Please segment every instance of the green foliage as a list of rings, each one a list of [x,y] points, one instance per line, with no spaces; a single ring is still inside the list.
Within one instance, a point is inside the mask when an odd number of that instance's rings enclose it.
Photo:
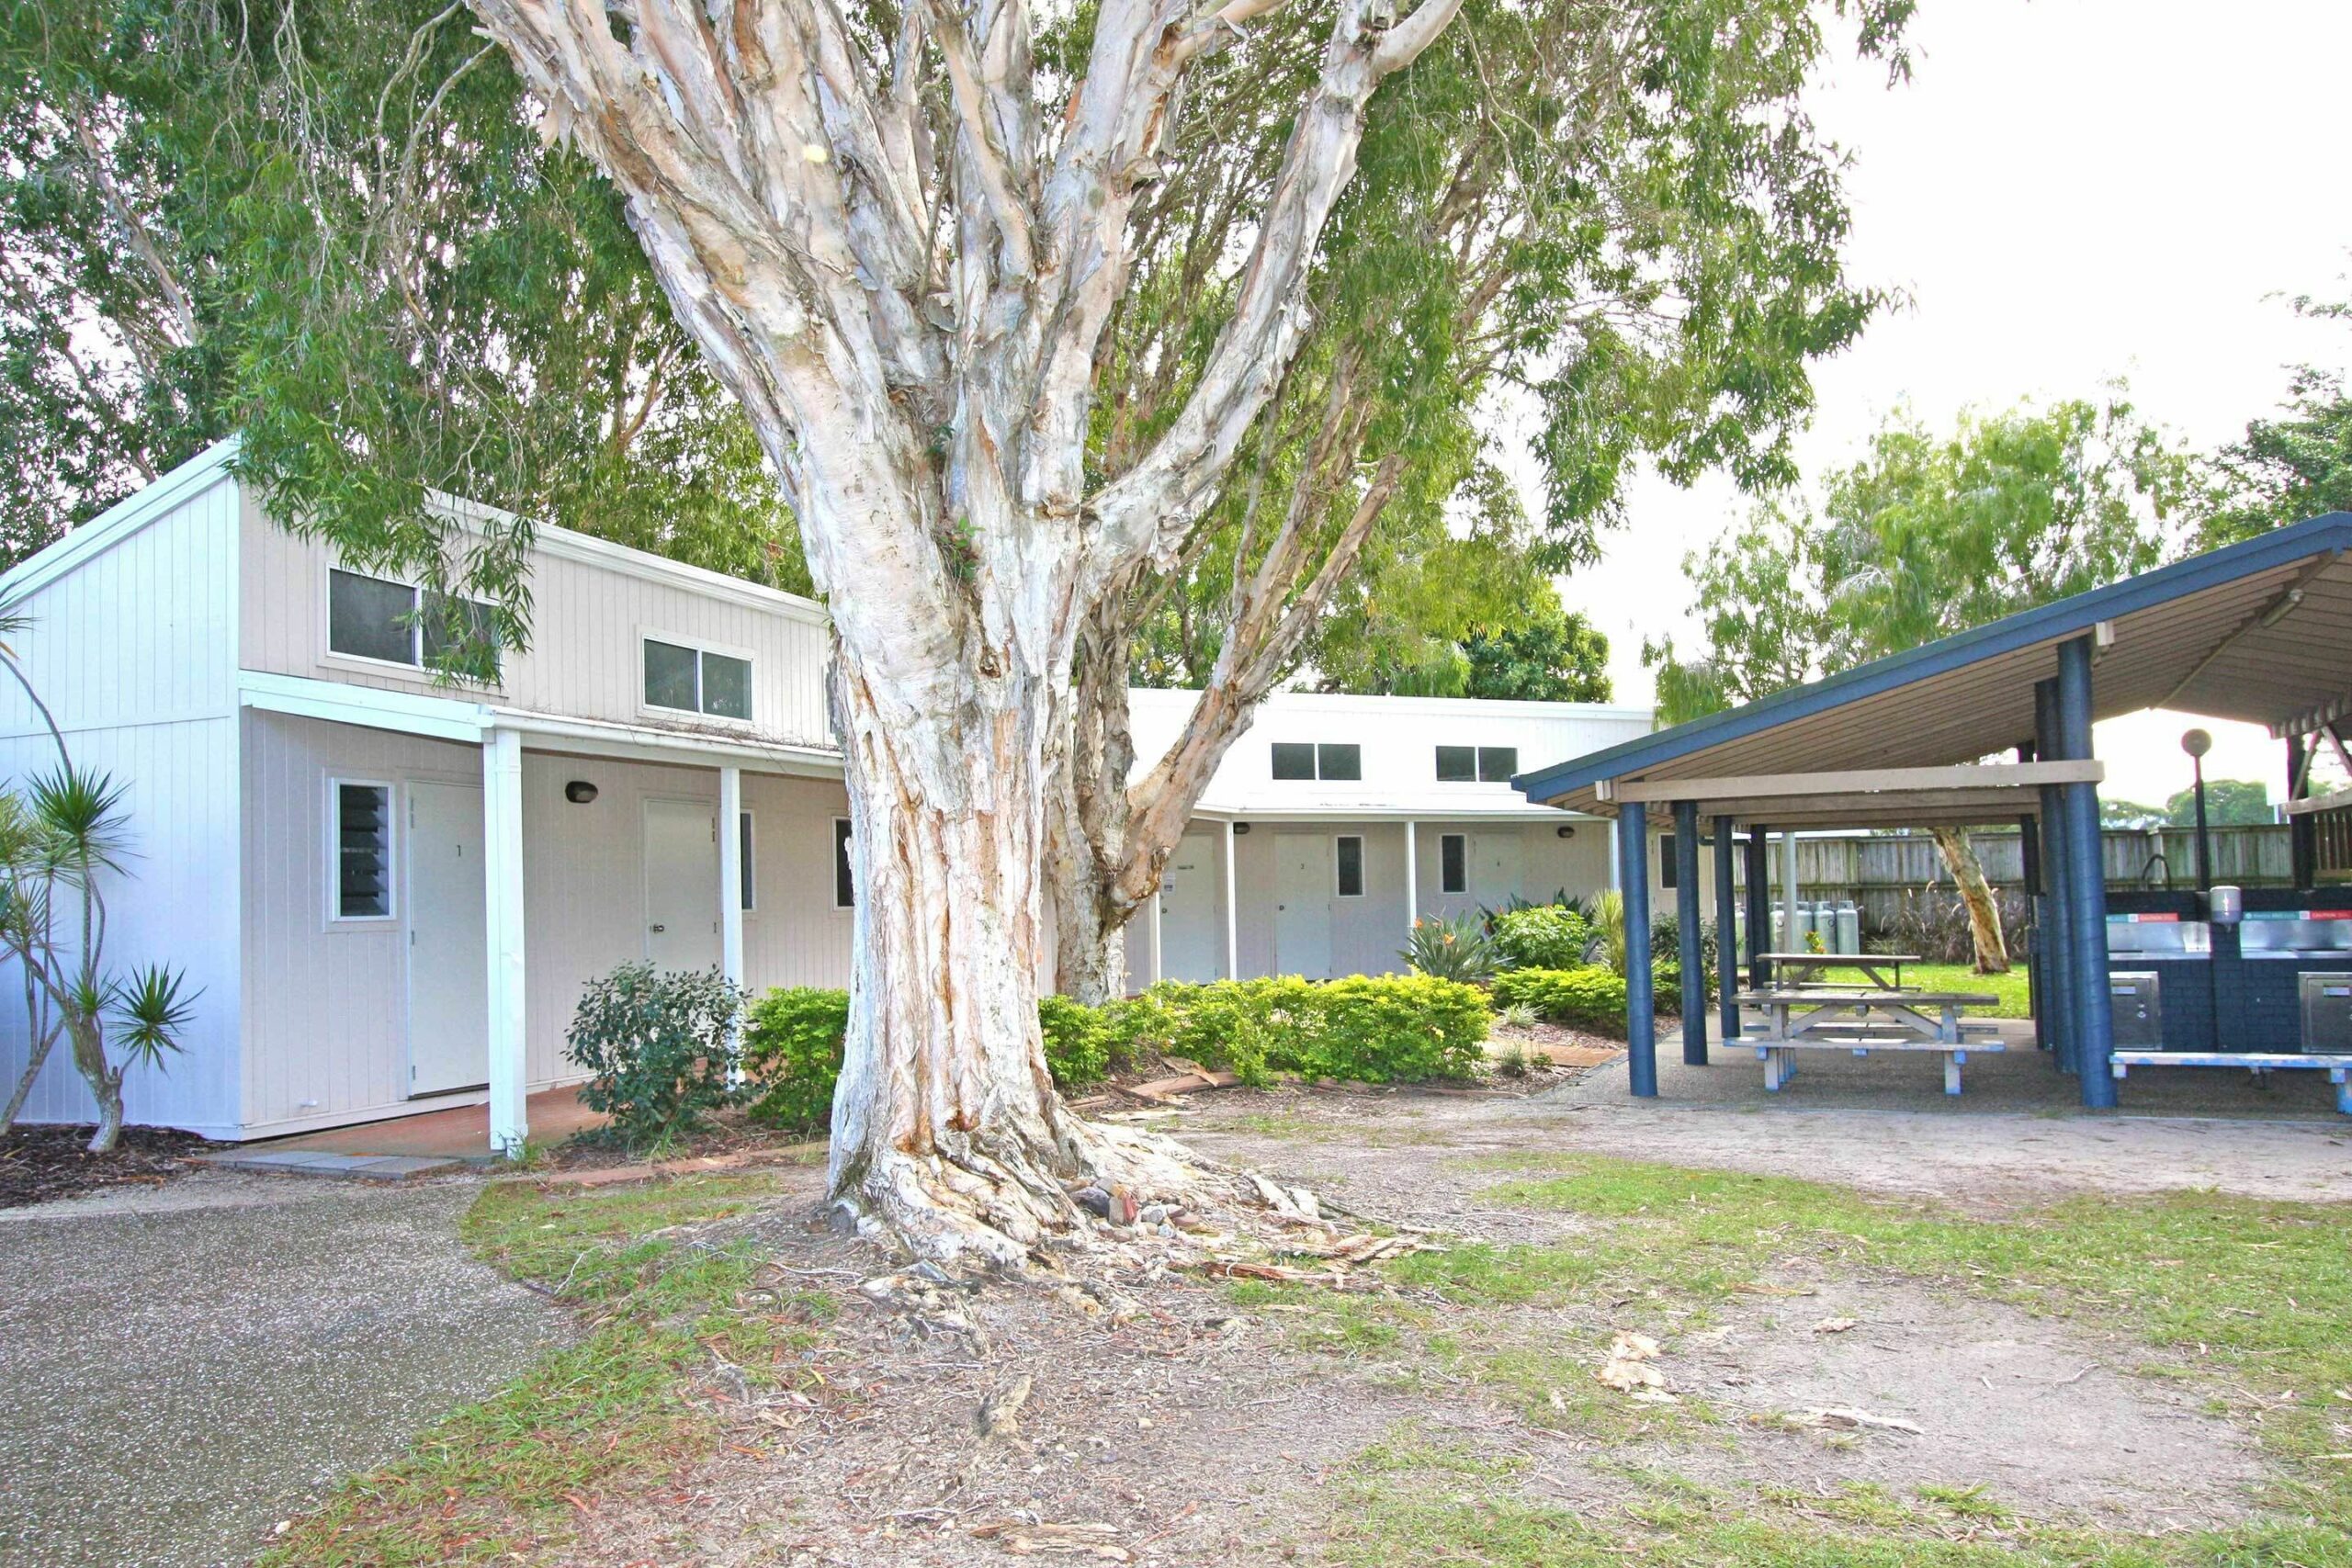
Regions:
[[[1736,533],[1683,563],[1704,633],[1702,647],[1685,655],[1668,642],[1645,646],[1645,660],[1659,667],[1660,720],[1675,724],[2102,584],[2156,564],[2166,522],[2196,494],[2194,463],[2119,399],[2099,406],[2079,400],[1989,416],[1963,415],[1954,435],[1938,438],[1899,414],[1875,436],[1866,458],[1827,479],[1821,513],[1762,508]]]
[[[2249,421],[2244,439],[2224,448],[2214,466],[2214,503],[2199,524],[2199,547],[2211,549],[2333,511],[2352,511],[2352,395],[2341,372],[2305,365],[2292,371],[2283,416]],[[2318,302],[2307,297],[2294,301],[2297,314],[2352,323],[2352,302]]]
[[[849,1003],[846,990],[819,987],[783,987],[770,990],[751,1004],[743,1034],[743,1066],[752,1089],[751,1116],[771,1126],[799,1130],[820,1130],[829,1122],[836,1082],[842,1064]],[[1055,994],[1040,998],[1039,1016],[1044,1053],[1056,1086],[1066,1093],[1080,1091],[1102,1080],[1123,1041],[1103,1012]]]
[[[1621,519],[1625,476],[1645,457],[1679,482],[1720,468],[1746,487],[1791,479],[1788,440],[1813,406],[1808,364],[1850,343],[1885,298],[1848,280],[1839,255],[1849,227],[1838,152],[1810,122],[1802,95],[1833,47],[1819,9],[1800,0],[1733,5],[1639,0],[1598,27],[1575,8],[1471,0],[1442,36],[1372,101],[1354,176],[1325,230],[1304,313],[1309,335],[1138,637],[1132,672],[1141,685],[1201,684],[1233,631],[1235,589],[1264,573],[1286,599],[1306,593],[1365,504],[1378,520],[1316,612],[1313,636],[1290,654],[1342,690],[1595,695],[1590,633],[1562,619],[1546,577],[1593,558],[1600,531]],[[1189,394],[1229,307],[1232,276],[1321,49],[1325,11],[1291,6],[1256,22],[1246,66],[1198,79],[1163,161],[1168,175],[1138,248],[1132,299],[1098,386],[1096,439],[1105,471],[1121,470]],[[1543,490],[1540,515],[1528,516],[1483,414],[1505,387],[1524,396]],[[1908,0],[1874,0],[1844,9],[1865,52],[1895,55]]]
[[[1626,926],[1624,899],[1621,891],[1613,888],[1602,891],[1594,898],[1590,921],[1601,942],[1601,961],[1613,973],[1623,974],[1626,962]]]
[[[1523,968],[1505,971],[1495,978],[1494,994],[1497,1003],[1508,1007],[1528,1007],[1551,1022],[1623,1039],[1627,1028],[1627,989],[1622,976],[1599,965],[1563,969]]]
[[[184,971],[155,962],[119,974],[107,965],[107,883],[124,874],[130,839],[126,784],[74,762],[58,735],[59,764],[27,780],[22,793],[0,790],[0,953],[15,961],[21,974],[28,1051],[0,1121],[0,1129],[12,1125],[55,1044],[63,1039],[100,1111],[93,1152],[112,1148],[123,1114],[122,1084],[133,1064],[159,1071],[192,1021],[196,993],[187,990]],[[0,659],[38,706],[40,699],[7,649],[0,647]]]
[[[1384,602],[1387,617],[1419,628],[1411,633],[1379,617],[1341,616],[1324,628],[1316,660],[1320,689],[1361,694],[1402,694],[1510,700],[1609,703],[1614,689],[1608,672],[1609,640],[1580,611],[1566,611],[1551,581],[1541,577],[1515,589],[1498,580],[1491,592],[1476,580],[1464,580],[1453,561],[1432,587],[1428,605],[1403,604],[1393,593]],[[1459,617],[1461,629],[1446,640],[1447,617]]]
[[[2208,822],[2210,826],[2234,826],[2269,824],[2276,819],[2264,784],[2259,782],[2223,779],[2206,782]],[[2194,787],[2177,793],[2167,800],[2162,820],[2174,827],[2193,827],[2196,819]]]
[[[1286,976],[1194,985],[1163,981],[1137,998],[1102,1009],[1112,1031],[1131,1055],[1152,1050],[1234,1072],[1250,1083],[1264,1083],[1276,1072],[1370,1082],[1410,1082],[1471,1077],[1480,1061],[1490,1019],[1484,994],[1472,986],[1436,976],[1355,976],[1324,983]]]
[[[1501,953],[1486,931],[1483,922],[1473,917],[1415,919],[1407,947],[1398,953],[1414,973],[1465,982],[1483,982],[1490,978],[1501,961]]]
[[[743,1033],[743,1066],[756,1096],[750,1108],[753,1118],[770,1125],[796,1129],[819,1129],[829,1122],[834,1086],[841,1068],[848,1014],[848,994],[845,990],[817,987],[784,987],[770,990],[751,1003]]]
[[[736,1101],[740,1093],[731,1081],[738,1058],[736,1027],[742,1010],[741,991],[717,970],[664,971],[644,963],[624,965],[585,986],[568,1035],[568,1056],[591,1075],[578,1091],[585,1106],[610,1118],[610,1134],[633,1150],[662,1150],[705,1127],[711,1113]]]
[[[807,587],[797,540],[749,427],[673,316],[613,190],[584,159],[548,143],[507,59],[471,32],[465,11],[419,0],[239,6],[188,0],[51,0],[0,12],[0,129],[13,155],[0,171],[0,246],[13,260],[0,332],[0,458],[14,480],[0,502],[0,557],[22,555],[225,434],[243,434],[243,468],[267,486],[274,514],[369,560],[494,604],[491,634],[519,646],[530,606],[521,552],[535,524],[558,523],[780,587]],[[469,536],[426,503],[430,489],[505,508]],[[462,644],[448,654],[449,674],[486,674],[492,649]]]
[[[1039,1019],[1044,1050],[1051,1074],[1057,1087],[1066,1093],[1084,1089],[1102,1080],[1109,1067],[1117,1037],[1098,1010],[1055,993],[1039,998]]]
[[[1575,909],[1558,906],[1532,906],[1501,911],[1492,919],[1493,936],[1502,969],[1572,969],[1588,964],[1600,938],[1591,922]]]

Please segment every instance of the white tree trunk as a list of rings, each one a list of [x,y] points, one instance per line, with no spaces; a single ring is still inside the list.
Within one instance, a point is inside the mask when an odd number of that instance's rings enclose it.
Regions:
[[[1052,1091],[1038,1036],[1050,785],[1067,760],[1077,636],[1094,605],[1146,562],[1168,560],[1210,498],[1299,341],[1301,298],[1322,228],[1350,176],[1370,93],[1435,39],[1462,0],[1425,0],[1400,20],[1387,0],[1335,0],[1318,81],[1306,91],[1220,335],[1184,408],[1131,468],[1089,491],[1087,444],[1094,361],[1128,276],[1129,214],[1191,65],[1288,0],[1234,0],[1205,13],[1189,0],[1102,0],[1083,79],[1068,90],[1034,79],[1029,9],[1015,0],[911,0],[888,51],[840,0],[745,0],[718,11],[695,0],[471,0],[547,107],[551,132],[575,138],[617,183],[657,277],[780,471],[836,632],[833,705],[846,760],[859,884],[845,1065],[836,1095],[831,1188],[835,1209],[928,1255],[1016,1265],[1077,1219],[1061,1181],[1082,1175],[1176,1197],[1190,1169],[1160,1145],[1073,1117]]]
[[[1975,970],[1982,974],[2006,974],[2010,967],[1997,900],[1964,829],[1937,827],[1930,831],[1960,893],[1970,918]]]

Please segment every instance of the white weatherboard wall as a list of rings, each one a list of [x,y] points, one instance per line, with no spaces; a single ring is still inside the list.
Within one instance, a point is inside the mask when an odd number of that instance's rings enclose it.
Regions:
[[[822,683],[830,647],[820,608],[810,602],[548,528],[530,555],[531,647],[506,656],[500,685],[492,691],[436,685],[429,672],[331,653],[327,643],[326,591],[333,551],[322,542],[295,536],[272,523],[254,500],[244,502],[242,535],[246,590],[239,651],[243,669],[439,696],[458,696],[530,711],[652,728],[825,745],[829,731]],[[641,637],[648,636],[748,657],[752,663],[752,725],[643,708]]]
[[[406,882],[406,791],[416,780],[481,785],[481,748],[335,723],[247,710],[245,725],[246,921],[245,1116],[249,1134],[395,1114],[421,1107],[409,1097],[407,922],[413,906]],[[533,1090],[582,1076],[564,1055],[566,1033],[586,981],[646,956],[645,802],[654,799],[696,803],[716,813],[716,770],[526,751],[523,782],[526,996],[526,1082]],[[832,822],[847,807],[839,784],[747,773],[743,796],[753,817],[755,909],[745,918],[746,980],[755,989],[788,984],[847,984],[849,912],[832,908]],[[396,913],[383,921],[337,922],[329,919],[328,791],[335,779],[390,783],[401,796],[395,813]],[[564,793],[573,780],[595,785],[594,800],[576,805]],[[714,878],[707,909],[716,921],[721,892]]]
[[[480,747],[247,709],[243,716],[244,941],[245,996],[243,1119],[249,1132],[270,1133],[409,1109],[407,968],[406,784],[419,779],[481,786]],[[330,920],[330,782],[336,779],[391,784],[395,790],[392,850],[395,913],[383,920]]]
[[[78,765],[106,772],[123,790],[130,836],[124,874],[105,880],[110,915],[105,957],[120,973],[155,961],[179,966],[198,1001],[183,1050],[157,1068],[133,1067],[125,1087],[129,1120],[226,1132],[238,1121],[239,918],[236,701],[233,655],[237,599],[237,488],[218,463],[192,465],[174,484],[157,487],[81,530],[60,555],[37,559],[12,580],[12,589],[46,576],[49,561],[74,564],[17,599],[31,624],[10,640],[30,679],[57,716]],[[57,763],[52,741],[13,682],[0,682],[0,772],[15,788]],[[31,1121],[87,1122],[96,1111],[61,1042],[25,1111]],[[1,976],[0,1067],[12,1089],[27,1049],[20,977],[11,964]],[[122,525],[153,514],[132,532]]]

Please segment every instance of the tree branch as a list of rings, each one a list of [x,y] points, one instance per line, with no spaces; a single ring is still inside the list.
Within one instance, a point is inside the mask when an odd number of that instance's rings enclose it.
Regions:
[[[1301,334],[1301,299],[1325,220],[1351,176],[1369,96],[1385,76],[1411,62],[1458,13],[1462,0],[1424,0],[1406,21],[1383,32],[1366,25],[1367,0],[1343,0],[1326,49],[1318,88],[1301,111],[1238,288],[1234,314],[1220,336],[1191,400],[1159,443],[1134,468],[1099,491],[1091,505],[1098,524],[1094,569],[1103,575],[1138,554],[1165,564],[1227,472],[1237,446],[1262,408]]]

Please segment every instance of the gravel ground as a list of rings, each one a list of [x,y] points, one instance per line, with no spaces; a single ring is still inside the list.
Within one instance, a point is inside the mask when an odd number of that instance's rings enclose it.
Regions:
[[[183,1568],[248,1562],[274,1522],[304,1506],[341,1473],[382,1462],[435,1416],[498,1387],[569,1333],[566,1316],[468,1257],[456,1238],[456,1224],[479,1190],[471,1180],[398,1189],[207,1173],[152,1191],[114,1190],[0,1216],[0,1564],[14,1568]]]

